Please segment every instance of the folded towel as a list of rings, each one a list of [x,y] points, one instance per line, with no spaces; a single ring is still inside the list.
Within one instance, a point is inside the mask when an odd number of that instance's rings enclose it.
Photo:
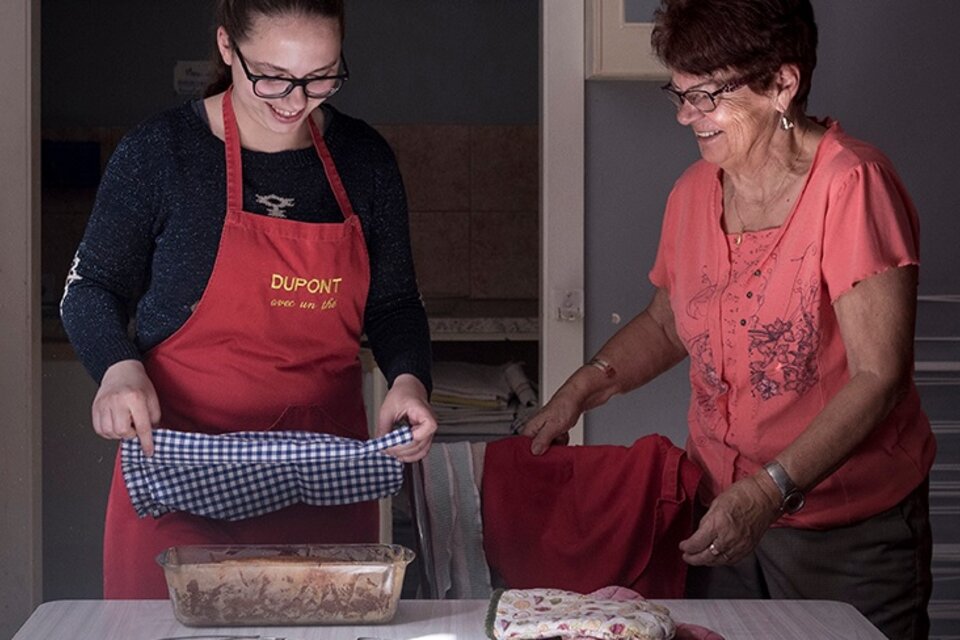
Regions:
[[[364,441],[305,431],[249,432],[215,435],[158,429],[153,431],[154,455],[146,458],[137,438],[126,440],[121,444],[121,471],[134,508],[140,517],[150,515],[157,517],[171,511],[183,511],[220,520],[238,520],[269,513],[298,502],[314,505],[340,505],[376,499],[397,493],[403,483],[403,463],[381,450],[413,441],[410,427],[401,427],[380,438]]]
[[[483,549],[479,491],[480,479],[477,461],[483,459],[484,443],[455,442],[451,443],[434,443],[423,461],[424,479],[424,492],[429,520],[432,548],[426,551],[432,555],[434,571],[433,579],[438,598],[465,599],[489,597],[492,591],[490,574]]]
[[[517,362],[511,362],[501,365],[487,365],[474,363],[437,361],[433,366],[433,374],[434,386],[431,400],[436,403],[483,408],[505,407],[511,400],[515,398],[520,407],[534,407],[538,404],[536,391],[524,372],[522,364]]]
[[[513,362],[504,366],[504,376],[513,393],[517,397],[521,407],[536,407],[538,403],[537,395],[530,381],[524,372],[521,364]]]

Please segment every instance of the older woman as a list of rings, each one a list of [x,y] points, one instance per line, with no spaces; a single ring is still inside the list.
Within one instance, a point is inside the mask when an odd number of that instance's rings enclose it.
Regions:
[[[677,108],[677,121],[692,131],[702,157],[677,180],[668,200],[657,258],[649,276],[657,291],[648,307],[607,342],[594,359],[573,374],[525,428],[536,454],[569,429],[583,412],[644,383],[690,356],[689,453],[706,471],[700,495],[706,510],[695,533],[680,545],[692,570],[687,591],[693,596],[836,599],[852,603],[891,638],[926,638],[931,552],[926,479],[935,454],[935,442],[911,376],[918,265],[918,226],[915,208],[889,160],[875,148],[846,134],[835,120],[810,118],[804,113],[816,59],[817,29],[809,0],[664,0],[657,13],[652,45],[672,74],[664,91]]]

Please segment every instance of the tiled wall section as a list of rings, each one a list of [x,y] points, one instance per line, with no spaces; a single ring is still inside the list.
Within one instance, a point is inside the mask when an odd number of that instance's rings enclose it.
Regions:
[[[423,295],[428,298],[518,299],[536,299],[538,295],[539,251],[539,156],[537,125],[417,125],[377,125],[378,129],[394,149],[408,194],[413,249],[418,277]]]

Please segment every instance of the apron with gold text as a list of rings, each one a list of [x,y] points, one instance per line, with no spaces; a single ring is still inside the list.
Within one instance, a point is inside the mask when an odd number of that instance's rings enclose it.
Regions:
[[[200,302],[183,327],[144,356],[144,365],[160,399],[163,428],[214,433],[255,430],[309,430],[362,439],[368,436],[362,394],[362,374],[358,353],[370,277],[368,256],[359,219],[354,213],[323,137],[311,117],[308,121],[313,142],[344,219],[343,223],[307,223],[244,212],[240,141],[229,89],[223,99],[227,184],[227,210],[215,264]],[[177,512],[155,518],[138,518],[131,504],[117,459],[108,503],[104,539],[104,598],[167,598],[166,582],[155,557],[171,545],[214,544],[368,542],[377,540],[378,510],[375,501],[332,507],[294,505],[269,514],[234,522],[224,522]]]

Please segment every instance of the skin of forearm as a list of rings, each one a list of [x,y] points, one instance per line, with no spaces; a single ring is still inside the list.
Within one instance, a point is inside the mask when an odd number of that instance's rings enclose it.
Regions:
[[[596,355],[611,365],[615,373],[610,379],[611,395],[628,392],[645,384],[676,365],[686,357],[686,351],[671,339],[669,329],[660,324],[649,311],[644,311],[610,339]]]
[[[885,378],[873,372],[860,372],[852,377],[844,387],[834,396],[801,436],[776,457],[793,481],[804,490],[809,491],[839,468],[860,444],[867,439],[874,430],[904,396],[908,382],[901,379]],[[764,472],[760,477],[770,481]]]
[[[603,345],[596,357],[608,363],[613,373],[609,376],[598,368],[590,365],[583,366],[568,379],[559,392],[572,394],[577,400],[583,412],[601,405],[615,395],[628,392],[643,385],[680,362],[686,357],[686,352],[676,334],[666,294],[658,292],[648,307],[620,330]]]
[[[888,270],[859,283],[836,303],[843,341],[847,347],[848,366],[852,376],[801,435],[776,457],[793,481],[801,488],[809,490],[834,472],[889,414],[903,398],[909,388],[912,373],[914,328],[916,312],[917,269],[914,265]],[[764,472],[757,476],[768,490],[774,486]]]

